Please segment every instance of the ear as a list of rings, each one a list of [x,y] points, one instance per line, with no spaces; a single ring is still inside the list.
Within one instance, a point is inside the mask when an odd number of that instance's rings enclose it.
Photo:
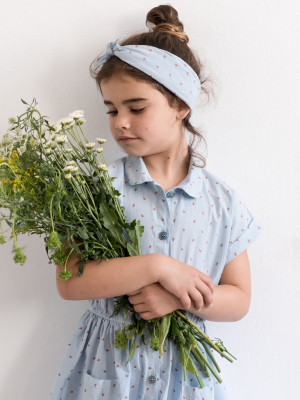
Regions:
[[[176,117],[177,120],[181,120],[185,118],[188,114],[191,111],[189,107],[186,107],[182,108],[178,108],[178,111]]]

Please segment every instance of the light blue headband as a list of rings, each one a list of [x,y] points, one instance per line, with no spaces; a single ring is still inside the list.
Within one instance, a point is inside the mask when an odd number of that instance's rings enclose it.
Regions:
[[[113,42],[109,42],[106,48],[106,52],[98,57],[94,63],[94,71],[97,72],[99,67],[103,64],[113,55],[117,56],[118,58],[142,71],[160,83],[185,102],[191,110],[190,113],[191,115],[196,102],[201,90],[201,83],[196,73],[185,61],[173,54],[165,50],[155,47],[147,45],[131,45],[121,46],[119,43],[127,36],[125,35]]]

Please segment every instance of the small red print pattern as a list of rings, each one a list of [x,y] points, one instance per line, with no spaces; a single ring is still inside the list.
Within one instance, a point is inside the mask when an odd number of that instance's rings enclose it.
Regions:
[[[217,286],[225,265],[253,243],[260,233],[263,227],[250,211],[237,192],[217,177],[206,170],[194,166],[192,157],[187,177],[177,185],[165,191],[160,184],[152,178],[142,158],[127,156],[108,164],[109,175],[117,178],[111,183],[122,195],[117,199],[125,209],[126,221],[141,220],[145,229],[140,242],[142,254],[153,253],[161,253],[190,265],[209,275]],[[169,340],[165,342],[163,356],[149,347],[146,334],[146,346],[137,338],[135,352],[130,362],[125,366],[132,340],[128,341],[126,351],[114,348],[113,343],[116,332],[120,330],[124,319],[124,314],[109,318],[114,309],[114,298],[90,300],[90,307],[81,318],[63,357],[50,395],[49,400],[89,400],[102,398],[113,399],[134,399],[173,400],[229,400],[224,380],[221,385],[212,374],[209,378],[198,368],[205,386],[201,390],[194,375],[186,371],[186,382],[184,378],[183,371],[175,344]],[[209,337],[206,324],[198,315],[185,312]],[[156,376],[155,384],[149,384],[150,375]],[[220,358],[218,354],[214,356],[218,362]],[[211,362],[203,348],[206,359]],[[127,321],[125,326],[131,323]]]

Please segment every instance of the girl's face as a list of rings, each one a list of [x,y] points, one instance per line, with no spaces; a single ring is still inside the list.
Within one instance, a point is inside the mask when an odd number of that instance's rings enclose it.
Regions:
[[[144,156],[167,151],[182,146],[182,139],[186,140],[181,121],[189,112],[189,108],[180,111],[172,108],[168,105],[167,100],[162,94],[147,83],[138,82],[126,74],[116,77],[112,77],[107,83],[101,82],[101,89],[103,94],[104,102],[108,108],[110,130],[115,140],[129,156]],[[128,142],[119,139],[120,136],[127,136],[136,139]]]

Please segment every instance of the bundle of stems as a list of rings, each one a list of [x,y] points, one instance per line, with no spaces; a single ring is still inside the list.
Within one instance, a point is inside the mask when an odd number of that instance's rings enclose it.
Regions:
[[[0,243],[7,242],[2,227],[3,220],[11,229],[10,237],[13,241],[14,262],[24,265],[27,257],[18,243],[18,233],[44,235],[45,247],[49,262],[61,266],[63,270],[58,279],[67,280],[72,278],[72,270],[67,270],[67,263],[71,254],[80,256],[79,276],[83,275],[85,263],[90,260],[106,261],[113,258],[141,255],[140,243],[144,228],[137,219],[127,223],[124,212],[125,208],[120,205],[118,197],[122,194],[112,186],[112,182],[115,178],[109,176],[102,145],[106,140],[97,137],[99,146],[95,148],[96,143],[88,141],[81,127],[85,121],[83,110],[78,110],[52,124],[36,108],[36,99],[30,104],[21,99],[24,104],[28,105],[26,112],[16,118],[9,117],[9,127],[0,144],[0,207],[8,212],[0,214]],[[127,365],[134,353],[137,334],[145,344],[144,330],[147,328],[151,337],[150,346],[162,355],[166,339],[173,341],[179,352],[179,358],[184,370],[184,380],[186,380],[186,370],[195,375],[202,389],[204,385],[195,363],[200,366],[205,375],[209,377],[211,372],[221,384],[220,369],[212,354],[214,350],[231,362],[234,361],[224,353],[232,355],[227,350],[219,338],[215,343],[195,324],[191,321],[179,310],[158,318],[149,320],[139,319],[126,295],[116,297],[114,311],[110,317],[122,313],[126,314],[121,330],[115,334],[114,347],[126,350],[128,341],[132,339]],[[129,313],[131,314],[131,325],[123,329]],[[212,366],[204,354],[205,349],[217,371]]]

